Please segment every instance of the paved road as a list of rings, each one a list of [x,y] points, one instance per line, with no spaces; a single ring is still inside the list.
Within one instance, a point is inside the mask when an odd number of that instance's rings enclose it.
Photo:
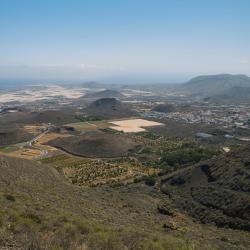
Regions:
[[[32,147],[32,145],[42,137],[48,133],[49,132],[50,132],[53,127],[52,126],[48,126],[50,127],[47,127],[45,131],[35,137],[31,140],[26,143],[26,145]]]

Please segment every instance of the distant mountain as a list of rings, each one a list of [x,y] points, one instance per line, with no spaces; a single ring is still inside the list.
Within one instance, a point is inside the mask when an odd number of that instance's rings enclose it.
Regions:
[[[82,87],[89,88],[97,89],[98,88],[103,88],[103,85],[97,82],[91,81],[89,82],[85,82],[81,84]]]
[[[129,105],[123,103],[114,98],[103,98],[95,101],[88,106],[85,111],[90,115],[105,119],[118,118],[128,117],[136,115],[136,112],[131,109]]]
[[[106,90],[95,92],[93,93],[89,93],[83,97],[86,98],[91,98],[95,99],[106,98],[113,98],[120,99],[124,98],[124,95],[119,92],[120,91],[106,89]]]
[[[250,87],[233,87],[225,91],[221,94],[215,95],[209,98],[206,98],[206,100],[218,103],[231,104],[245,104],[243,103],[249,104],[250,102]]]
[[[219,94],[223,94],[223,93],[231,88],[236,87],[250,87],[250,77],[243,75],[219,74],[221,75],[215,75],[199,76],[192,79],[186,83],[182,84],[180,87],[181,90],[191,95],[194,95],[203,97],[207,97]]]

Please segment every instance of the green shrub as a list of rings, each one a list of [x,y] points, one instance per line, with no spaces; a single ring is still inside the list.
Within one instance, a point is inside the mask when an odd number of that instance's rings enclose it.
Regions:
[[[163,156],[160,161],[160,164],[165,163],[166,163],[171,166],[188,164],[192,164],[197,163],[202,160],[205,160],[210,158],[215,154],[213,151],[200,147],[192,147],[188,148],[181,148],[173,151],[167,152],[164,153]]]
[[[116,249],[123,250],[123,249],[125,250],[126,248],[116,234],[113,233],[108,231],[102,230],[91,235],[89,239],[88,240],[88,245],[90,249],[107,250],[118,250]]]
[[[95,121],[101,121],[102,119],[98,117],[94,116],[76,116],[76,120],[77,119],[82,122]]]
[[[159,138],[159,136],[154,134],[155,133],[153,133],[149,131],[144,131],[146,132],[139,132],[135,134],[145,138],[152,140],[155,140]]]
[[[150,186],[154,186],[156,182],[156,180],[154,176],[146,176],[145,178],[144,176],[144,181],[146,185]]]
[[[15,202],[15,197],[12,195],[8,194],[4,194],[4,197],[9,201]]]
[[[172,237],[168,236],[163,238],[160,238],[156,236],[156,237],[148,239],[144,241],[140,244],[137,249],[150,250],[193,250],[195,249],[194,245],[191,244],[182,240]]]
[[[23,214],[22,213],[22,217],[26,219],[30,220],[35,223],[40,224],[41,224],[41,220],[38,215],[28,212]]]

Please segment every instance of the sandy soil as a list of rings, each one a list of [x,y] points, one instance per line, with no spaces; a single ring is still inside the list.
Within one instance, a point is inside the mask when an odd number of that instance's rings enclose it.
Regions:
[[[143,128],[146,127],[161,126],[165,125],[163,124],[158,122],[150,121],[143,119],[128,119],[130,120],[113,121],[109,123],[113,124],[117,126],[111,126],[109,127],[118,131],[129,132],[140,132],[147,131]]]
[[[0,94],[0,103],[4,103],[14,101],[25,102],[25,103],[39,100],[50,99],[60,96],[62,97],[71,99],[78,98],[84,95],[86,91],[83,89],[70,89],[55,85],[51,85],[46,87],[46,89],[40,90],[30,90],[28,89],[15,91],[7,93]]]

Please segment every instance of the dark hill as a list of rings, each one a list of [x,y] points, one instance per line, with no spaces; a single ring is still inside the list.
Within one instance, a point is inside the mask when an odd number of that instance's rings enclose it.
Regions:
[[[233,152],[221,155],[196,166],[191,167],[176,173],[163,181],[163,192],[169,194],[175,202],[176,206],[185,210],[191,215],[204,223],[214,223],[220,227],[228,227],[236,229],[240,229],[250,231],[250,147],[249,145]]]
[[[35,123],[50,123],[59,125],[76,121],[76,119],[75,114],[68,110],[46,110],[48,111],[36,112],[32,113],[32,122]]]
[[[113,90],[109,90],[107,89],[105,90],[92,93],[90,93],[84,96],[84,98],[92,98],[96,99],[105,98],[113,98],[120,99],[124,98],[124,94],[123,96],[119,91]]]
[[[0,147],[3,147],[27,141],[31,140],[31,139],[35,136],[25,131],[25,129],[21,128],[16,128],[12,127],[14,128],[0,128]]]
[[[49,145],[55,146],[55,147],[63,149],[63,150],[72,154],[87,157],[94,157],[92,158],[104,157],[104,158],[125,156],[134,151],[140,145],[125,137],[121,135],[118,135],[100,132],[90,132],[80,136],[72,136],[70,137],[57,139],[49,142]]]
[[[166,113],[173,112],[176,110],[174,105],[170,104],[160,104],[156,106],[151,110],[158,112]]]
[[[8,113],[1,115],[0,120],[0,126],[1,126],[5,127],[6,125],[13,124],[25,124],[46,123],[50,123],[54,124],[59,125],[72,122],[77,121],[75,114],[70,110],[44,110],[46,111],[34,112],[27,112],[29,111],[22,112]]]
[[[137,113],[131,109],[130,106],[119,101],[114,98],[103,98],[95,101],[88,106],[85,111],[89,114],[87,115],[95,116],[104,119],[120,118],[133,116]]]
[[[80,85],[85,88],[96,89],[101,88],[104,86],[102,84],[97,82],[91,81],[89,82],[85,82]]]
[[[216,95],[225,91],[233,87],[250,87],[250,77],[249,77],[245,75],[238,75],[223,74],[219,75],[215,75],[199,76],[192,79],[186,83],[181,86],[181,89],[189,94],[198,95],[205,97]]]

